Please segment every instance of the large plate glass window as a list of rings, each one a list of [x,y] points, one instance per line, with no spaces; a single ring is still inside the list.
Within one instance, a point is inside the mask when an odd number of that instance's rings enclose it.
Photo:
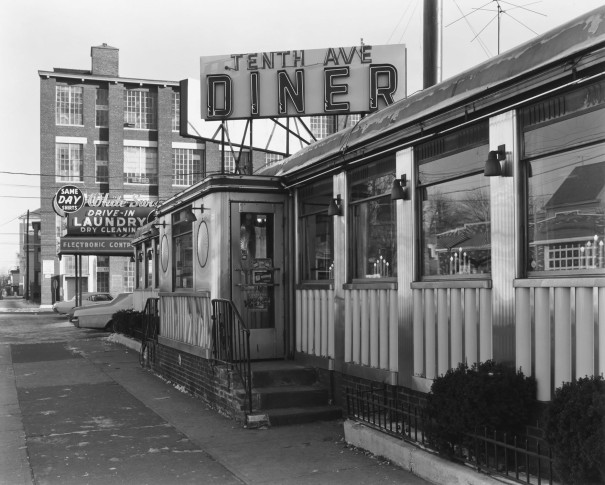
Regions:
[[[483,175],[484,165],[488,155],[489,125],[485,122],[440,137],[415,147],[414,153],[418,166],[418,184],[421,242],[421,277],[485,277],[491,273],[491,236],[489,179]]]
[[[352,170],[348,178],[350,190],[349,200],[351,261],[352,278],[370,281],[382,278],[393,278],[397,276],[396,255],[396,216],[395,203],[390,197],[393,181],[395,177],[395,156],[393,155]]]
[[[332,218],[327,213],[328,206],[333,197],[332,182],[331,178],[327,180],[303,187],[299,192],[299,214],[300,240],[300,273],[302,282],[333,280],[334,243]]]
[[[188,221],[186,217],[187,212],[192,209],[189,208],[182,211],[175,213],[172,218],[173,256],[172,254],[173,268],[173,287],[176,289],[193,289],[193,223]]]
[[[605,268],[605,82],[601,81],[574,91],[544,100],[524,108],[521,112],[523,139],[523,154],[527,176],[527,270],[530,275],[604,274]]]

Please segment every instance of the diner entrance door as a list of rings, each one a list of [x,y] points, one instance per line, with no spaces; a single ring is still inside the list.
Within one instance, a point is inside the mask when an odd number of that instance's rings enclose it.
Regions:
[[[284,291],[282,283],[284,257],[283,252],[283,206],[279,204],[231,202],[231,263],[232,299],[250,333],[251,359],[265,359],[284,358]]]

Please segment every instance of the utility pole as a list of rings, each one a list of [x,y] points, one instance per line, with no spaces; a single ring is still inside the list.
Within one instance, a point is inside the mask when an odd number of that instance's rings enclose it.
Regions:
[[[25,249],[26,255],[26,269],[24,277],[25,293],[25,299],[29,301],[30,297],[29,290],[29,223],[30,213],[28,209],[25,230],[25,235],[26,245]]]

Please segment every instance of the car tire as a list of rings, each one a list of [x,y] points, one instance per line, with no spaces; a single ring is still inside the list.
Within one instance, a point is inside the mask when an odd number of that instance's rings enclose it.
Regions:
[[[105,331],[110,332],[115,332],[114,323],[113,319],[112,321],[111,319],[104,328]]]

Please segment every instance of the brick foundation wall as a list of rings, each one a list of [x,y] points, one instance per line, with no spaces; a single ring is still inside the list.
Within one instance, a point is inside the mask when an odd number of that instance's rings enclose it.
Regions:
[[[152,364],[152,369],[173,384],[183,386],[186,391],[196,397],[200,398],[212,408],[229,417],[241,422],[245,422],[245,413],[242,402],[236,391],[241,387],[232,371],[224,365],[212,365],[212,362],[204,358],[166,346],[159,344],[156,348],[156,352]]]

